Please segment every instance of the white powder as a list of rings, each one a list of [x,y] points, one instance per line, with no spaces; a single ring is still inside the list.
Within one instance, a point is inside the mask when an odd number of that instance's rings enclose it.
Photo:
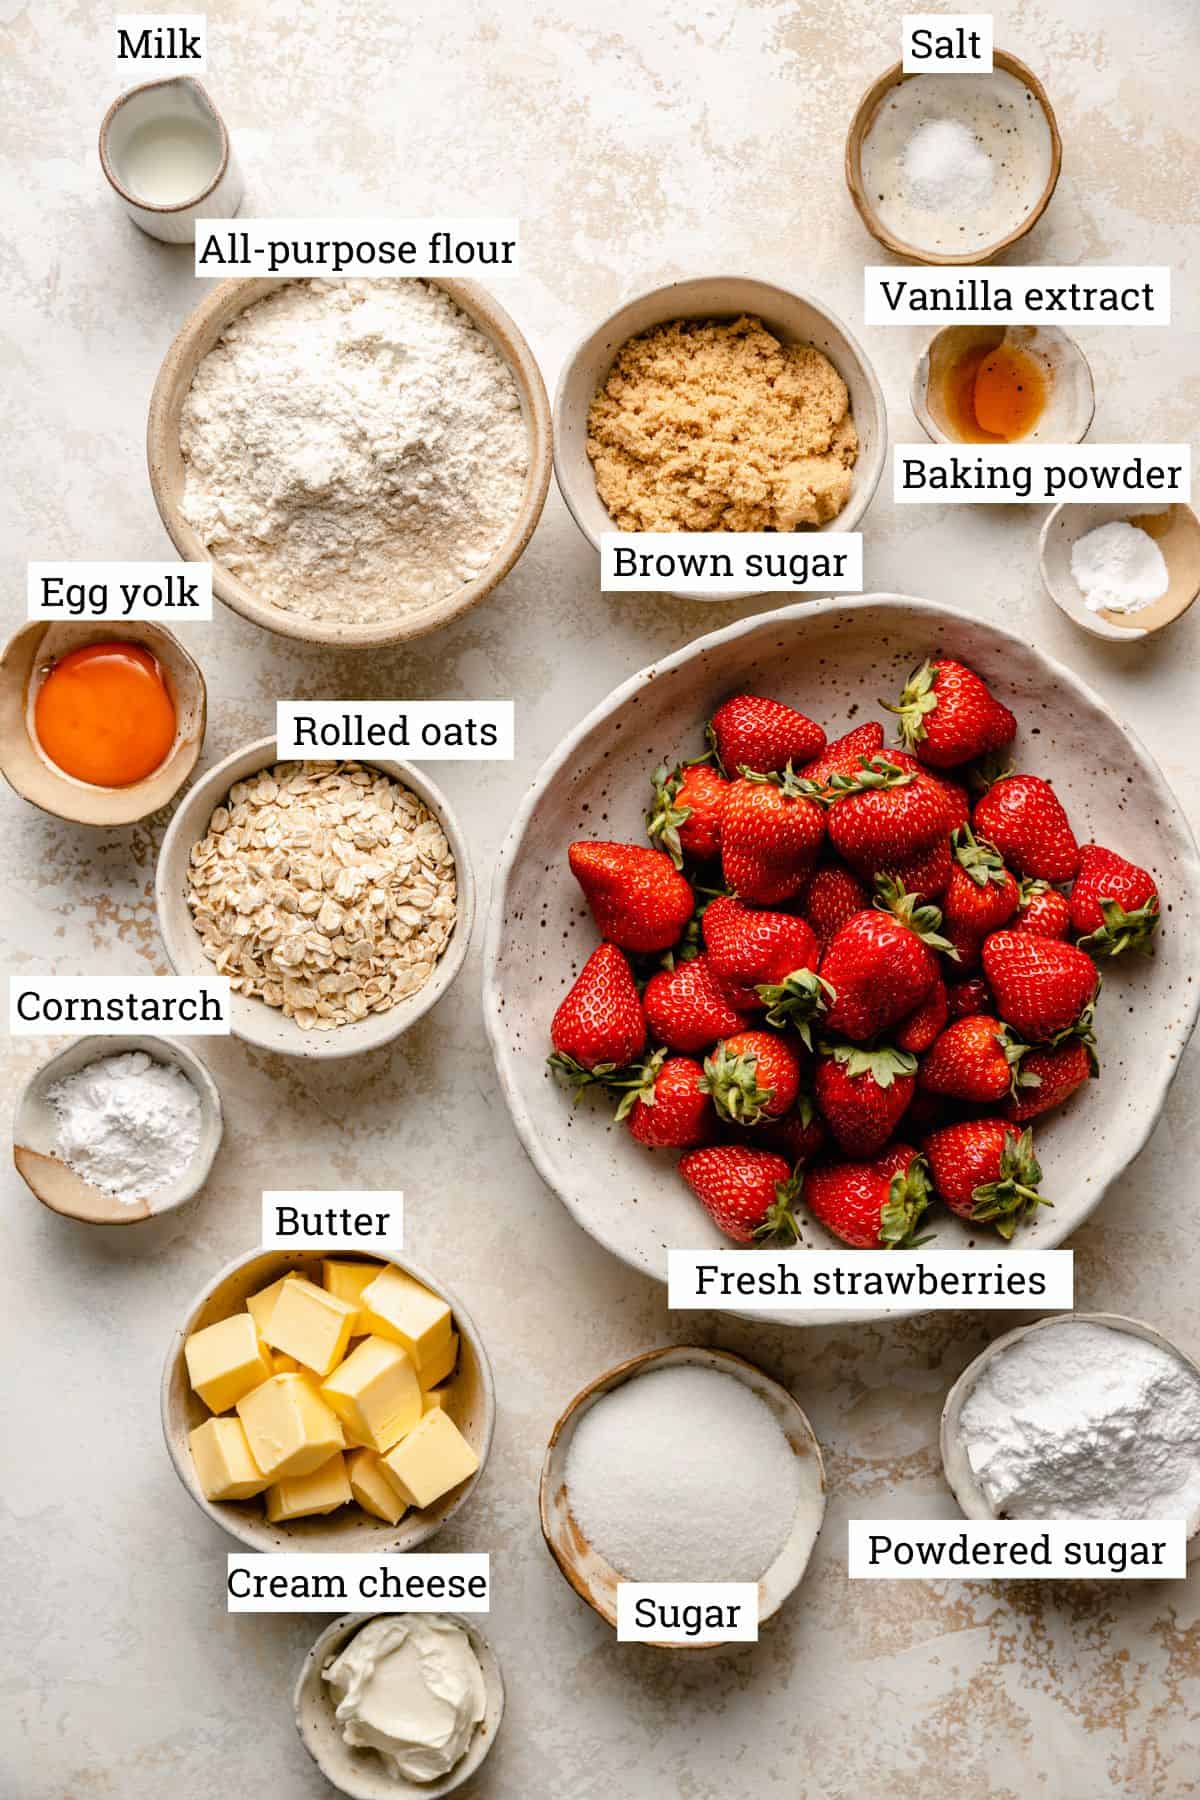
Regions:
[[[578,1422],[567,1461],[566,1480],[572,1514],[590,1541],[620,1575],[635,1581],[756,1581],[774,1561],[791,1530],[802,1486],[799,1463],[768,1406],[735,1377],[713,1369],[677,1365],[634,1377],[594,1403]]]
[[[1093,529],[1073,543],[1070,562],[1071,573],[1090,611],[1136,612],[1168,592],[1169,574],[1161,548],[1147,532],[1125,521],[1114,521]]]
[[[909,184],[909,202],[927,212],[960,216],[974,212],[990,199],[994,184],[993,162],[976,134],[969,126],[955,119],[933,119],[921,124],[908,140],[903,151],[903,168]]]
[[[57,1156],[94,1187],[128,1204],[149,1198],[179,1177],[191,1162],[200,1142],[201,1104],[195,1086],[179,1068],[156,1061],[142,1051],[131,1051],[99,1059],[53,1085],[46,1094],[58,1118]]]
[[[441,289],[417,279],[291,282],[233,319],[197,369],[181,413],[180,442],[187,469],[182,511],[214,556],[264,601],[324,621],[370,622],[421,609],[453,593],[480,573],[505,539],[520,508],[528,469],[528,440],[515,379],[502,355]]]
[[[1181,1517],[1195,1521],[1200,1509],[1200,1381],[1178,1357],[1129,1333],[1087,1323],[1060,1323],[1033,1332],[989,1362],[961,1411],[960,1429],[969,1464],[990,1504],[1005,1518],[1162,1519]]]

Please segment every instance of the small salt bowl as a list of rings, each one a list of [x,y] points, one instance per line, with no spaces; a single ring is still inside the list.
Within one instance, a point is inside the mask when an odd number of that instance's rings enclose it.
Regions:
[[[1045,386],[1045,406],[1030,430],[1020,438],[1021,443],[1081,443],[1091,426],[1095,410],[1094,386],[1089,363],[1080,346],[1066,333],[1054,327],[1026,325],[1004,326],[952,325],[936,333],[918,359],[911,385],[911,406],[916,418],[933,442],[964,442],[948,406],[946,391],[949,374],[964,355],[976,350],[989,351],[1004,343],[1032,358],[1042,373]]]
[[[1075,624],[1092,635],[1112,641],[1127,641],[1148,637],[1182,617],[1200,594],[1200,519],[1190,506],[1183,504],[1129,506],[1063,502],[1051,509],[1039,537],[1039,563],[1043,583],[1051,599]],[[1073,546],[1093,529],[1120,520],[1145,530],[1156,542],[1167,566],[1168,590],[1160,597],[1134,612],[1091,611],[1071,569]]]
[[[13,1158],[15,1166],[37,1199],[50,1210],[91,1225],[130,1225],[175,1210],[193,1198],[205,1184],[222,1138],[223,1124],[220,1094],[207,1068],[191,1050],[176,1040],[140,1035],[91,1035],[75,1040],[37,1069],[25,1084],[15,1105]],[[149,1195],[125,1201],[90,1184],[57,1156],[58,1122],[56,1110],[47,1097],[50,1087],[100,1059],[141,1050],[155,1061],[179,1068],[189,1078],[199,1098],[201,1114],[199,1143],[187,1167],[175,1181]]]

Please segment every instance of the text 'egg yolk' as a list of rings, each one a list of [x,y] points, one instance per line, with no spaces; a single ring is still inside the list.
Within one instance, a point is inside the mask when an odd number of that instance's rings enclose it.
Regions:
[[[48,758],[70,776],[94,786],[125,787],[139,781],[159,767],[170,752],[176,734],[176,712],[158,660],[142,646],[122,641],[92,644],[67,654],[53,664],[36,697],[34,723],[38,742]]]

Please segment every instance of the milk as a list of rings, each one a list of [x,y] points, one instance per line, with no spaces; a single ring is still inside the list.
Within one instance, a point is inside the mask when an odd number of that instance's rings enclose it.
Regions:
[[[221,163],[221,141],[218,131],[199,118],[176,114],[151,117],[133,129],[120,155],[120,179],[136,196],[154,206],[177,206],[196,199],[211,185]]]

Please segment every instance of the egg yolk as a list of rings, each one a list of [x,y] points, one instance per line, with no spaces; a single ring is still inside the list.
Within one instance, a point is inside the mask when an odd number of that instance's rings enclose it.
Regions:
[[[98,787],[126,787],[140,780],[158,768],[170,752],[176,733],[176,710],[157,659],[142,646],[125,642],[104,642],[72,651],[53,664],[35,699],[34,724],[38,742],[48,758],[69,776]]]

